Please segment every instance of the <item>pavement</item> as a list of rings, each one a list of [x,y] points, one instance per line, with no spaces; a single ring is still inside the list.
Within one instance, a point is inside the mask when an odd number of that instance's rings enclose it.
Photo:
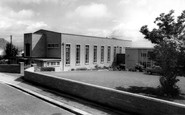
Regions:
[[[21,79],[22,74],[4,73],[0,73],[0,80],[1,84],[0,86],[0,90],[4,91],[3,93],[1,92],[0,96],[0,100],[7,100],[8,104],[9,105],[6,105],[6,101],[4,106],[0,106],[0,115],[12,115],[11,112],[13,112],[13,115],[30,115],[28,114],[35,115],[43,115],[41,114],[48,115],[69,115],[73,114],[82,115],[129,115],[131,114],[121,112],[116,110],[98,105],[91,102],[74,97],[72,97],[68,95],[56,92],[52,90],[26,82]],[[4,95],[10,95],[13,97],[8,100],[9,98],[5,99],[3,98],[9,97]],[[6,108],[13,108],[9,111],[9,113],[5,112],[8,110]],[[20,108],[16,107],[15,105],[20,105]],[[15,106],[15,109],[11,106]],[[14,111],[18,111],[17,113],[15,112],[14,114]],[[13,90],[14,91],[9,91],[9,90]],[[2,114],[1,112],[5,111]],[[2,108],[3,111],[1,111]],[[45,108],[42,107],[44,106]]]
[[[5,84],[1,83],[0,84],[0,115],[76,115],[70,112],[60,108],[52,105],[52,104],[46,102],[32,96],[15,89]]]

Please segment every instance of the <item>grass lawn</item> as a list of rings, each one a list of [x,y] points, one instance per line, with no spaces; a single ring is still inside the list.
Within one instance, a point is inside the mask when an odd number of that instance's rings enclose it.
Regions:
[[[155,75],[148,75],[143,73],[137,72],[119,71],[71,71],[69,72],[44,72],[44,73],[70,79],[79,81],[92,84],[98,85],[111,88],[121,87],[125,87],[126,88],[130,86],[147,87],[157,87],[159,84],[159,76]],[[178,83],[178,85],[181,89],[184,94],[185,92],[185,78],[180,78],[180,80]]]
[[[110,88],[116,89],[116,87],[118,87],[129,88],[130,86],[139,87],[139,88],[143,87],[158,88],[156,87],[160,84],[159,81],[159,76],[155,75],[148,75],[143,73],[137,72],[119,71],[72,71],[68,72],[43,72],[43,73],[52,75],[60,77],[66,78],[83,82],[91,84],[98,85]],[[180,81],[176,84],[180,87],[182,94],[183,94],[181,98],[172,99],[166,98],[168,100],[180,103],[185,104],[185,78],[181,77],[179,77]],[[163,99],[165,99],[164,97]]]

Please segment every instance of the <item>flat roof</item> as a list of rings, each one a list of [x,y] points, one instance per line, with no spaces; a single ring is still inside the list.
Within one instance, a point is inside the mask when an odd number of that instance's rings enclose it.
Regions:
[[[134,49],[132,50],[136,49],[140,50],[145,49],[155,49],[152,47],[126,47],[126,49]]]
[[[75,34],[67,33],[62,33],[48,30],[42,29],[39,30],[33,33],[36,33],[40,31],[44,31],[54,33],[68,35],[77,36],[90,37],[98,38],[112,40],[117,40],[126,41],[130,41],[131,43],[131,40],[127,40],[115,38],[103,37],[94,36],[86,35]]]

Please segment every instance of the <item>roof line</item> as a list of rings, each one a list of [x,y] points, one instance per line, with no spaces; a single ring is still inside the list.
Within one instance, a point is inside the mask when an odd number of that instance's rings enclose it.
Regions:
[[[115,38],[104,37],[94,36],[87,35],[75,34],[67,33],[63,33],[61,34],[68,35],[77,36],[90,37],[98,38],[112,40],[117,40],[126,41],[130,41],[132,40],[127,40]]]
[[[126,47],[126,49],[154,49],[154,47]]]
[[[62,33],[48,30],[42,29],[39,30],[33,33],[35,33],[39,31],[43,31],[55,33],[67,35],[79,36],[90,37],[99,38],[113,40],[117,40],[126,41],[130,41],[131,42],[133,40],[127,40],[115,38],[102,37],[94,36],[86,35],[76,34],[66,33]]]

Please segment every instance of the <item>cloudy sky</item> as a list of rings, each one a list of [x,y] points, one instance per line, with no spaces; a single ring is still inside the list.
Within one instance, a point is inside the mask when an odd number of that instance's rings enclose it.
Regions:
[[[9,35],[13,35],[13,43],[20,47],[23,43],[23,33],[33,32],[39,29],[46,29],[59,32],[79,34],[107,37],[113,36],[122,39],[133,40],[133,47],[151,47],[152,45],[150,42],[144,39],[142,34],[139,31],[142,25],[149,25],[149,29],[155,27],[154,22],[155,18],[161,13],[168,13],[170,9],[175,9],[175,15],[179,15],[185,8],[185,0],[0,0],[0,38],[4,38],[9,41]]]

